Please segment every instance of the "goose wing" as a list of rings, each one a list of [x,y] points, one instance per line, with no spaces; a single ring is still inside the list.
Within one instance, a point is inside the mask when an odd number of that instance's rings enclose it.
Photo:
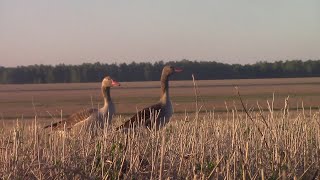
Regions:
[[[48,125],[43,128],[47,129],[45,128],[51,128],[54,130],[59,130],[64,129],[64,125],[66,129],[70,129],[76,124],[85,120],[93,114],[98,112],[98,109],[94,108],[89,108],[75,113],[70,115],[67,119],[59,121],[55,123]]]
[[[151,120],[154,120],[160,117],[164,112],[163,104],[159,102],[159,103],[153,105],[145,108],[139,111],[129,119],[122,124],[122,125],[115,129],[117,130],[125,128],[130,128],[130,127],[138,125],[140,123],[144,124],[144,126],[149,127],[151,126]]]

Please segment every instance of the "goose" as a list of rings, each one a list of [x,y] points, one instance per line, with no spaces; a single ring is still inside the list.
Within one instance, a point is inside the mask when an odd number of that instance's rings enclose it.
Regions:
[[[145,108],[138,112],[133,116],[118,127],[117,126],[116,130],[131,128],[130,127],[138,125],[139,123],[143,123],[144,127],[151,128],[155,126],[156,129],[158,129],[165,125],[167,123],[168,123],[173,113],[172,105],[171,102],[169,94],[169,77],[174,74],[180,72],[182,72],[182,69],[169,65],[167,65],[163,68],[160,81],[161,83],[161,93],[159,102],[155,104]]]
[[[113,102],[112,101],[110,93],[110,88],[114,86],[120,86],[120,83],[112,79],[111,78],[110,76],[106,76],[102,81],[101,87],[101,91],[104,99],[104,105],[103,107],[99,109],[95,108],[90,108],[82,110],[70,115],[67,119],[45,126],[44,129],[50,128],[53,130],[63,131],[64,129],[69,130],[74,129],[78,129],[86,131],[90,128],[92,129],[96,127],[97,126],[103,129],[105,122],[111,123],[113,115],[114,115],[115,111],[115,107]]]

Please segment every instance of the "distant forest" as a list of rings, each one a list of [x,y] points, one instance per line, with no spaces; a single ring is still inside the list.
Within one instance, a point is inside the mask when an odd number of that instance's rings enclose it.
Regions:
[[[191,73],[195,74],[196,78],[200,80],[225,79],[236,79],[259,78],[274,78],[297,77],[315,77],[320,76],[320,60],[313,60],[303,61],[299,60],[268,62],[258,62],[254,64],[247,64],[243,65],[239,64],[228,64],[211,61],[196,61],[183,60],[179,61],[173,61],[166,63],[161,61],[153,63],[137,63],[133,62],[129,64],[125,63],[116,64],[96,63],[86,63],[79,65],[70,65],[60,64],[55,66],[49,65],[38,65],[11,67],[0,67],[0,83],[3,84],[40,83],[57,83],[96,82],[100,81],[104,76],[109,75],[118,81],[152,81],[159,80],[162,68],[166,64],[170,64],[184,69],[183,73],[174,76],[172,79],[177,80],[191,80]]]

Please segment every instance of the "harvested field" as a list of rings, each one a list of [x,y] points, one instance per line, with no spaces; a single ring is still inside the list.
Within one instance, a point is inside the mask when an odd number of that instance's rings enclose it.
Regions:
[[[125,133],[115,131],[113,127],[98,131],[97,136],[86,135],[82,136],[61,136],[50,131],[44,131],[40,123],[35,119],[28,124],[22,124],[18,121],[13,127],[0,127],[0,178],[5,179],[168,179],[302,179],[317,179],[320,161],[320,130],[319,112],[303,111],[291,111],[284,107],[284,111],[278,112],[271,111],[249,112],[252,119],[236,109],[232,109],[222,117],[212,112],[202,113],[198,118],[192,113],[173,117],[175,121],[172,121],[159,131],[149,130],[143,128]]]
[[[126,116],[134,113],[137,109],[157,101],[159,95],[158,82],[124,82],[121,87],[113,88],[112,94],[117,106],[118,113],[112,126],[103,130],[98,130],[98,134],[94,136],[87,134],[83,136],[69,134],[62,136],[42,128],[44,123],[60,119],[69,114],[80,109],[101,104],[99,87],[100,83],[78,84],[16,85],[0,85],[1,112],[2,120],[0,126],[0,179],[168,179],[308,179],[314,179],[319,178],[320,158],[320,116],[318,105],[320,101],[318,94],[320,87],[320,78],[297,78],[293,79],[234,80],[216,81],[198,81],[198,110],[196,106],[193,83],[189,81],[171,81],[171,93],[175,111],[172,121],[159,131],[140,128],[123,133],[114,130],[118,123],[124,121]],[[238,86],[248,114],[244,112],[234,86]],[[197,114],[201,107],[201,114]]]
[[[280,109],[283,106],[284,98],[290,95],[290,108],[302,108],[302,101],[305,108],[319,109],[320,100],[320,78],[291,78],[289,79],[253,79],[231,80],[217,80],[197,81],[199,100],[199,105],[203,106],[202,110],[221,112],[227,111],[226,107],[239,106],[238,98],[234,87],[238,86],[245,103],[250,107],[256,106],[258,101],[264,110],[267,108],[266,100],[272,100],[274,92],[275,99],[274,110]],[[64,117],[78,110],[89,107],[96,107],[101,106],[102,102],[100,90],[100,83],[75,83],[71,84],[36,84],[14,85],[0,85],[0,118],[3,120],[22,118],[27,119],[32,118],[37,115],[40,118],[59,118]],[[156,102],[160,97],[159,82],[121,82],[121,87],[116,87],[112,89],[112,96],[116,106],[118,115],[127,115],[135,113],[136,110]],[[195,99],[193,81],[172,81],[170,91],[174,107],[175,113],[193,112],[195,107]]]

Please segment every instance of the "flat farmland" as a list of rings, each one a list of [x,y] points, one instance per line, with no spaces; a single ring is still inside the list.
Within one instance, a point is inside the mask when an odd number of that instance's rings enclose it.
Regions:
[[[236,107],[242,110],[236,91],[234,87],[239,87],[242,98],[248,108],[257,108],[257,101],[263,109],[267,109],[267,100],[271,103],[274,93],[274,109],[278,110],[283,107],[285,98],[289,96],[289,104],[291,109],[302,108],[302,104],[305,109],[317,109],[320,103],[320,78],[285,78],[281,79],[252,79],[230,80],[204,80],[196,81],[197,86],[198,104],[202,110],[221,112],[226,112],[227,109]],[[79,110],[90,107],[99,107],[103,105],[100,87],[100,83],[71,83],[69,84],[30,84],[8,85],[0,85],[0,117],[2,120],[15,119],[28,119],[32,118],[36,115],[40,118],[57,118],[64,117]],[[157,81],[149,82],[120,82],[122,86],[112,88],[111,94],[116,106],[118,115],[127,116],[146,106],[150,105],[158,101],[160,93],[160,83]],[[172,100],[175,113],[194,112],[196,103],[195,99],[194,85],[192,81],[170,81],[170,95]]]
[[[171,121],[162,128],[156,131],[145,128],[134,128],[127,131],[119,131],[115,129],[127,116],[134,114],[136,110],[156,102],[159,98],[159,82],[121,82],[122,86],[112,88],[112,96],[116,104],[118,115],[114,118],[111,128],[95,129],[96,133],[75,134],[71,132],[64,135],[54,132],[50,129],[43,129],[43,125],[59,119],[84,108],[102,106],[100,83],[72,84],[7,85],[0,85],[0,110],[2,120],[0,124],[0,179],[189,179],[319,179],[320,159],[320,122],[319,103],[320,78],[295,78],[287,79],[224,80],[197,81],[198,108],[201,107],[202,113],[196,117],[196,103],[193,81],[172,81],[170,91],[175,113]],[[235,86],[239,89],[248,113],[244,113]],[[273,107],[269,111],[267,101]],[[260,105],[263,111],[257,111]]]

